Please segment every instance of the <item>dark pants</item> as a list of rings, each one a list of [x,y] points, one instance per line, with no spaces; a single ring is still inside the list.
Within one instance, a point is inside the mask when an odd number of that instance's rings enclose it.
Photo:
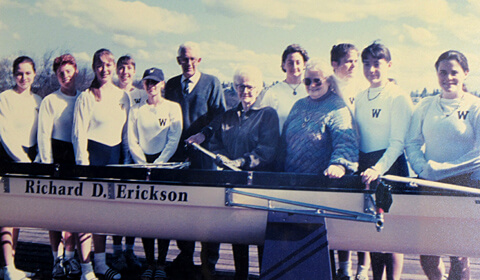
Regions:
[[[70,164],[74,165],[75,163],[75,157],[73,144],[71,142],[67,142],[51,138],[52,147],[53,163],[66,164]]]
[[[370,252],[371,257],[372,269],[374,275],[374,279],[382,279],[383,274],[385,267],[387,272],[387,279],[392,279],[393,275],[397,272],[396,269],[401,269],[394,266],[394,255],[390,253],[382,253]],[[385,152],[386,150],[373,151],[375,152],[366,153],[360,152],[359,159],[359,173],[364,171],[369,168],[373,166],[378,162]],[[408,176],[409,174],[407,162],[404,154],[401,154],[387,172],[384,173],[386,174],[401,176]],[[391,185],[400,187],[402,186],[401,182],[400,184],[393,183]]]
[[[89,153],[89,157],[90,165],[103,166],[110,164],[119,164],[121,155],[121,144],[113,146],[109,146],[92,140],[88,140],[88,144],[87,149]]]
[[[362,172],[369,168],[373,166],[378,162],[385,152],[386,150],[373,151],[375,152],[366,153],[360,152],[359,157],[359,172]],[[401,176],[409,176],[407,161],[404,154],[401,154],[397,159],[391,167],[385,174]]]

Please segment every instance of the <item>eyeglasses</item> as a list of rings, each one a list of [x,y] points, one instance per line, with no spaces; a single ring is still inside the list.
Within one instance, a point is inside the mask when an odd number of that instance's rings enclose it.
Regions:
[[[310,79],[312,78],[306,78],[304,79],[304,83],[306,86],[310,86],[313,82],[314,83],[319,86],[323,85],[322,84],[322,79],[318,78]]]
[[[243,92],[244,91],[250,92],[254,90],[255,88],[254,86],[241,84],[235,84],[235,89],[236,87],[237,91]]]
[[[178,57],[178,61],[183,64],[184,63],[192,62],[192,63],[197,61],[199,59],[195,57]]]

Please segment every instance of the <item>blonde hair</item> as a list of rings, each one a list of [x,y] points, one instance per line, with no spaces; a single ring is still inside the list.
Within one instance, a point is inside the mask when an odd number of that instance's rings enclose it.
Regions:
[[[316,71],[321,72],[326,79],[327,81],[330,85],[330,90],[332,90],[341,96],[341,91],[340,93],[339,88],[333,74],[333,71],[330,65],[329,65],[324,61],[320,59],[316,58],[317,59],[312,59],[306,64],[306,68],[305,73],[309,71]]]
[[[113,54],[110,50],[103,48],[96,51],[93,57],[92,67],[95,73],[95,65],[99,63],[101,63],[101,57],[105,55],[110,56],[112,62],[115,64],[115,60]],[[93,80],[89,88],[89,89],[95,97],[96,102],[101,100],[101,93],[99,89],[100,88],[100,84],[98,80],[96,75],[95,75]]]

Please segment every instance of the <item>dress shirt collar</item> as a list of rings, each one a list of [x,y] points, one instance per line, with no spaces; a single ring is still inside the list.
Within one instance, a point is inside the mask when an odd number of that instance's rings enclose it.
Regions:
[[[189,87],[189,91],[192,92],[192,91],[198,82],[200,78],[201,74],[199,71],[196,71],[196,72],[193,76],[188,79],[190,80]],[[187,78],[182,74],[181,79],[181,83],[183,87],[184,83],[184,82]]]

